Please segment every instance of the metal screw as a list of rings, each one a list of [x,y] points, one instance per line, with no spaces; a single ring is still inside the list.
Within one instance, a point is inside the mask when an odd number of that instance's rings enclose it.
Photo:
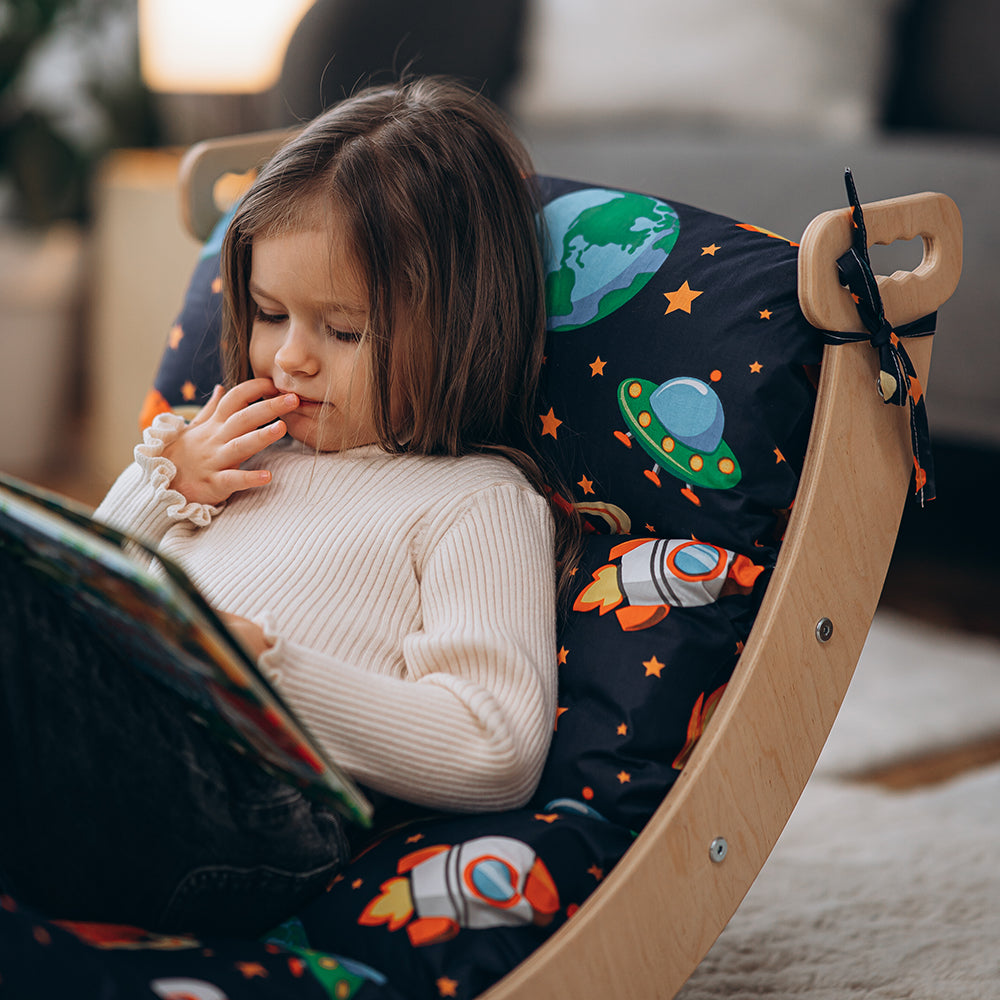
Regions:
[[[832,621],[825,617],[820,619],[816,626],[815,632],[817,640],[821,643],[829,642],[832,637],[834,629]]]
[[[728,845],[725,837],[717,837],[712,842],[709,849],[710,858],[713,863],[721,863],[725,858],[728,852]]]

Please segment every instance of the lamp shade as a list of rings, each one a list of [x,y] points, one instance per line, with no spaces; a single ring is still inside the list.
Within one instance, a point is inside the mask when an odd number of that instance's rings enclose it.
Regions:
[[[268,90],[278,81],[289,42],[297,25],[314,0],[138,0],[140,68],[147,86],[154,91],[173,93],[224,93],[253,94]]]

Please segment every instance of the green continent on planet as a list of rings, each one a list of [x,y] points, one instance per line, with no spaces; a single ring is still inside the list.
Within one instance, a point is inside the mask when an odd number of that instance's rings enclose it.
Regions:
[[[638,293],[662,265],[677,241],[680,225],[676,211],[667,203],[645,195],[600,189],[584,189],[556,199],[545,207],[546,224],[551,241],[547,262],[546,288],[550,329],[558,331],[573,330],[590,324],[614,312]]]

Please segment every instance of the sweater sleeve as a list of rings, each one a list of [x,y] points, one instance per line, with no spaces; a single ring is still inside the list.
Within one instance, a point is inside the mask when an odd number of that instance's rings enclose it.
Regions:
[[[262,665],[330,755],[363,783],[379,791],[428,807],[475,811],[511,808],[525,803],[538,783],[553,731],[556,693],[555,611],[552,519],[545,500],[525,488],[504,487],[477,494],[459,519],[432,542],[423,562],[420,584],[422,628],[404,639],[405,677],[396,677],[372,672],[277,637],[274,647],[262,656]]]
[[[204,527],[223,507],[188,502],[182,494],[169,486],[176,474],[176,468],[163,454],[164,448],[184,430],[185,420],[179,416],[171,413],[158,415],[151,426],[145,430],[143,442],[134,448],[134,462],[123,472],[94,513],[94,519],[141,538],[153,545],[158,544],[170,528],[180,522],[189,522],[192,527]]]

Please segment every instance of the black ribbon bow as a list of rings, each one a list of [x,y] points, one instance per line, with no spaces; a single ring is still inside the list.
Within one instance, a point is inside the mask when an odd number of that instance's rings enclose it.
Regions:
[[[879,354],[879,371],[876,387],[885,404],[909,405],[914,471],[915,496],[922,506],[935,497],[933,462],[931,453],[929,427],[922,385],[902,342],[904,337],[929,335],[934,332],[936,313],[896,329],[887,320],[877,282],[870,262],[864,217],[850,168],[845,171],[845,182],[852,211],[852,247],[836,262],[842,281],[851,292],[867,334],[827,332],[824,339],[831,343],[857,342],[867,338]]]

